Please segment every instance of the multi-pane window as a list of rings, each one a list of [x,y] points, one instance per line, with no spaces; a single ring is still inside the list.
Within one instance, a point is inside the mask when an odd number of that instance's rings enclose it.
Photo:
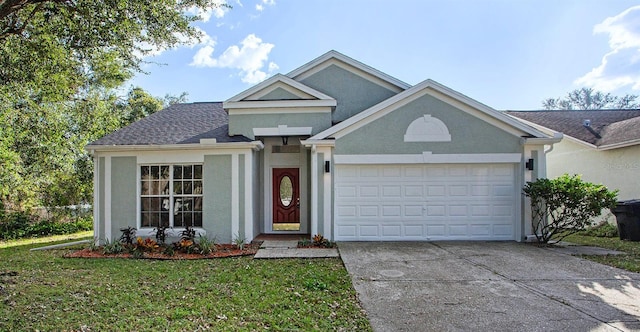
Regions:
[[[156,227],[160,226],[171,227],[202,227],[202,165],[142,165],[141,170],[141,227]]]

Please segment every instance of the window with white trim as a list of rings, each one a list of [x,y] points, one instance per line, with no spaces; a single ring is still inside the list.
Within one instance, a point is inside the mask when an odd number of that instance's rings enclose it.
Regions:
[[[140,196],[140,213],[141,227],[148,228],[163,226],[168,227],[202,227],[202,165],[194,164],[179,164],[177,165],[140,165],[140,172],[141,189]]]

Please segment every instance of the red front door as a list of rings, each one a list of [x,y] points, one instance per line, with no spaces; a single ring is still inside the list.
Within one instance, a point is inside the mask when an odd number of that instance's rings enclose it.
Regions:
[[[299,168],[273,168],[273,223],[300,223],[299,194]]]

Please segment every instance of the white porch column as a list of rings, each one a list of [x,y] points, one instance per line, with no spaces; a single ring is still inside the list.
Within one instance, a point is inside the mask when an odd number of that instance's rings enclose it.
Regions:
[[[236,236],[240,236],[239,229],[239,176],[239,153],[232,153],[231,166],[232,175],[231,184],[231,233],[232,241]]]
[[[319,171],[324,173],[323,174],[322,180],[323,190],[322,204],[318,207],[323,210],[323,220],[318,220],[323,226],[324,237],[330,240],[333,240],[333,232],[332,223],[333,219],[332,210],[332,197],[333,193],[332,178],[334,169],[332,163],[332,146],[318,146],[318,152],[323,154],[324,158],[322,164],[324,166],[328,161],[330,167],[329,172],[325,172],[324,167]]]
[[[253,217],[254,217],[253,208],[253,166],[253,156],[252,152],[244,153],[245,168],[244,166],[245,174],[245,178],[244,182],[245,186],[244,190],[245,194],[244,201],[245,199],[244,223],[245,221],[244,233],[246,241],[249,242],[253,240],[254,236],[253,227],[254,222]]]
[[[317,162],[318,158],[317,153],[317,149],[314,144],[311,148],[311,198],[311,236],[318,234],[318,192],[317,194],[318,186],[318,171]]]

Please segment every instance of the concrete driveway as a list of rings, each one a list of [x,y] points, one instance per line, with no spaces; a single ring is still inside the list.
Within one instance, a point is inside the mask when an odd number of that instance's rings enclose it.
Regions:
[[[340,242],[339,247],[340,254],[351,277],[363,307],[375,331],[640,331],[640,275],[595,263],[554,250],[513,242]]]

